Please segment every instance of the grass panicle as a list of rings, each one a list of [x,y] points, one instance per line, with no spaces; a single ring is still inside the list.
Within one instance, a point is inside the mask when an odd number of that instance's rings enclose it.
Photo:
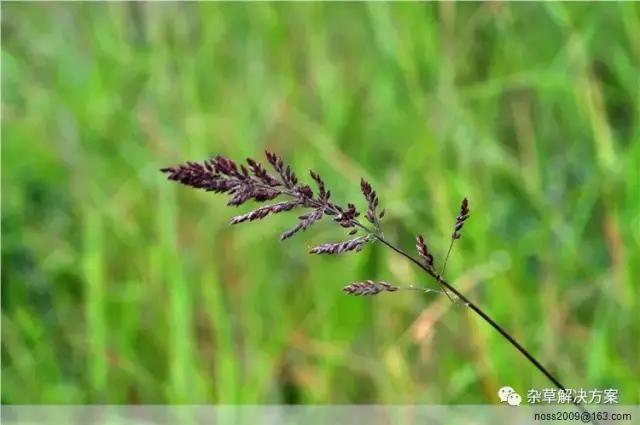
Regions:
[[[446,266],[452,250],[455,241],[461,238],[461,231],[464,225],[465,221],[469,218],[470,214],[470,210],[468,206],[468,201],[466,197],[461,201],[460,210],[455,222],[454,231],[452,234],[451,239],[443,265],[441,273],[443,277],[446,270]]]
[[[429,251],[427,247],[423,237],[420,235],[416,235],[416,249],[420,257],[425,265],[433,270],[434,265],[434,261],[433,256]]]
[[[400,289],[399,287],[390,284],[386,282],[369,280],[359,282],[354,282],[344,287],[343,290],[347,294],[359,296],[369,296],[376,295],[384,291],[389,292],[394,292]]]
[[[309,253],[316,254],[338,254],[352,251],[359,252],[363,248],[365,244],[372,239],[368,236],[360,237],[336,243],[328,243],[317,246],[311,249]]]
[[[456,240],[461,238],[461,231],[465,222],[469,218],[470,212],[468,205],[468,201],[466,197],[461,202],[460,210],[459,214],[456,219],[455,229],[452,235],[452,239]]]
[[[447,255],[443,264],[442,275],[435,270],[433,257],[421,235],[416,236],[417,258],[385,239],[380,228],[380,220],[384,215],[384,210],[378,214],[379,198],[367,180],[361,179],[360,188],[367,204],[365,218],[369,224],[364,224],[357,219],[360,215],[354,203],[348,203],[346,208],[333,203],[323,180],[315,171],[309,172],[318,189],[315,195],[310,186],[301,184],[290,166],[274,153],[266,151],[267,161],[278,176],[271,175],[258,161],[249,158],[246,165],[238,166],[234,161],[220,155],[203,163],[189,162],[182,165],[161,169],[170,179],[191,187],[230,195],[229,206],[239,206],[250,200],[262,202],[282,197],[288,198],[278,203],[261,207],[250,212],[233,218],[231,224],[262,220],[269,215],[300,208],[308,211],[298,216],[298,223],[280,236],[282,241],[301,231],[305,231],[328,215],[343,228],[349,229],[349,235],[362,231],[365,235],[343,241],[318,245],[308,252],[315,254],[336,254],[361,251],[368,242],[379,242],[411,261],[442,286],[444,293],[453,301],[449,291],[496,330],[519,351],[559,389],[565,390],[564,386],[527,350],[483,310],[443,279],[444,270],[454,241],[461,237],[461,231],[470,214],[468,198],[462,200]],[[395,292],[401,289],[408,289],[439,292],[432,289],[412,285],[401,287],[378,281],[366,280],[349,284],[342,289],[345,293],[353,295],[376,295],[382,292]]]

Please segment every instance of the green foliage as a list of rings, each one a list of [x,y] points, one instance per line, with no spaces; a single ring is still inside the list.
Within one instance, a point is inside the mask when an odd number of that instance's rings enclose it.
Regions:
[[[343,235],[337,227],[325,223],[282,244],[277,237],[292,221],[283,215],[268,218],[270,224],[227,226],[232,212],[222,198],[167,183],[159,168],[220,153],[236,158],[259,156],[265,147],[280,153],[302,176],[309,167],[321,172],[336,199],[358,199],[361,175],[373,183],[387,212],[384,234],[411,250],[416,232],[424,235],[440,268],[462,197],[468,196],[472,213],[448,263],[447,279],[487,309],[570,388],[619,388],[623,403],[640,403],[640,290],[640,16],[638,4],[270,3],[5,3],[2,22],[2,402],[13,403],[494,403],[498,387],[509,384],[518,391],[549,387],[547,380],[486,324],[442,295],[397,292],[366,299],[345,296],[340,289],[352,280],[377,279],[398,284],[434,284],[395,254],[376,246],[342,259],[306,255],[309,247]]]

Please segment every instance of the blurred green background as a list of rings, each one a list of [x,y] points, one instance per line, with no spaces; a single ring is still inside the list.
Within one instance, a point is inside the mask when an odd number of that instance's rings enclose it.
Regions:
[[[384,234],[411,250],[415,233],[423,233],[441,265],[462,196],[469,197],[472,214],[448,264],[447,278],[489,312],[571,388],[618,388],[622,403],[640,403],[640,71],[640,4],[477,4],[431,3],[384,4],[2,3],[2,397],[3,403],[425,403],[496,403],[498,387],[508,384],[520,392],[551,387],[549,382],[492,329],[464,307],[435,294],[395,293],[364,299],[342,295],[341,287],[352,281],[370,278],[434,286],[406,261],[378,245],[357,254],[324,258],[305,254],[311,245],[343,238],[344,232],[327,221],[281,244],[277,236],[295,221],[296,213],[230,228],[229,217],[252,208],[227,209],[224,198],[167,182],[158,168],[221,153],[234,158],[261,157],[265,147],[281,154],[302,177],[310,167],[321,172],[338,201],[360,200],[359,177],[370,179],[387,209]]]

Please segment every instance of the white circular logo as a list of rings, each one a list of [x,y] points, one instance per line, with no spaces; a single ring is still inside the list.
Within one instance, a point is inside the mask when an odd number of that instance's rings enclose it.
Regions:
[[[510,387],[506,386],[503,387],[498,390],[498,395],[499,397],[501,402],[506,402],[508,399],[509,395],[515,393],[514,389]]]
[[[505,403],[505,402],[511,406],[518,406],[521,404],[522,400],[521,396],[517,393],[515,391],[512,387],[504,386],[498,390],[498,395],[501,403]]]
[[[509,395],[507,399],[507,403],[511,406],[518,406],[521,404],[521,400],[522,400],[520,395],[514,392],[513,393]]]

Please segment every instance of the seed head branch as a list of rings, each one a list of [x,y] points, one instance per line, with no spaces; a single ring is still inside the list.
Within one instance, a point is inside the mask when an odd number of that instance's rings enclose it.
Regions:
[[[464,225],[464,222],[468,219],[470,214],[470,210],[468,207],[468,201],[466,197],[461,201],[460,211],[456,219],[454,230],[452,234],[451,239],[445,259],[442,270],[441,274],[444,276],[448,259],[452,250],[455,241],[461,237],[461,231]]]
[[[201,163],[191,162],[161,169],[169,179],[193,188],[229,195],[228,205],[237,207],[251,200],[260,203],[283,197],[287,199],[266,205],[231,219],[232,224],[262,220],[268,216],[297,209],[308,210],[299,215],[297,224],[280,235],[283,240],[309,228],[324,218],[329,217],[352,235],[360,231],[364,235],[340,242],[320,244],[309,251],[314,254],[335,254],[360,251],[368,242],[378,241],[413,263],[436,281],[450,298],[449,292],[455,295],[470,309],[491,326],[552,382],[557,388],[565,390],[564,386],[529,352],[483,310],[442,278],[454,240],[461,238],[461,231],[470,213],[466,197],[461,203],[447,255],[443,264],[442,275],[435,270],[433,257],[421,235],[416,236],[418,259],[390,242],[382,234],[379,223],[386,211],[378,212],[379,198],[369,183],[362,178],[360,188],[367,204],[365,216],[370,225],[365,225],[358,220],[360,213],[352,202],[343,207],[333,202],[322,178],[314,170],[309,173],[317,188],[316,194],[309,185],[301,184],[293,170],[275,153],[266,151],[266,160],[275,173],[272,174],[256,160],[249,158],[241,165],[226,157],[219,155]],[[430,291],[435,290],[413,286],[399,286],[379,281],[367,280],[352,283],[343,288],[344,292],[354,295],[374,295],[384,292],[396,292],[403,289]],[[583,412],[583,406],[574,402]]]
[[[434,265],[434,261],[433,256],[428,249],[426,244],[422,235],[416,235],[416,249],[423,265],[430,271],[435,278],[439,284],[441,280],[441,276],[437,272]],[[454,301],[450,294],[443,285],[443,291],[452,302]]]
[[[429,292],[442,293],[442,291],[422,287],[413,285],[400,286],[381,281],[365,280],[367,281],[353,282],[343,288],[344,293],[358,296],[363,295],[365,296],[370,295],[376,295],[382,292],[395,292],[401,290],[412,290],[424,292]]]

